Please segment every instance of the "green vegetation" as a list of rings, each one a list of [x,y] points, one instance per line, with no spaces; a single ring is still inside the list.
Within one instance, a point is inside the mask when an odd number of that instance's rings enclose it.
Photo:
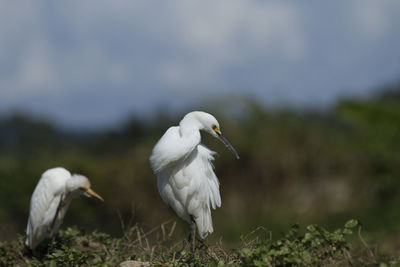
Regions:
[[[353,230],[360,226],[356,220],[349,220],[343,228],[330,232],[317,225],[310,225],[303,234],[299,234],[299,224],[292,226],[289,231],[277,240],[272,239],[272,234],[261,227],[242,239],[241,247],[234,249],[224,249],[220,242],[210,246],[198,242],[198,249],[194,255],[189,252],[177,253],[181,244],[176,241],[173,236],[174,224],[165,224],[154,231],[146,234],[137,226],[132,227],[124,233],[123,238],[112,238],[107,234],[96,232],[85,234],[83,230],[72,228],[61,230],[57,238],[41,245],[38,250],[33,254],[24,247],[22,235],[15,241],[0,243],[0,266],[21,266],[25,265],[36,266],[117,266],[122,262],[129,260],[135,260],[156,266],[295,266],[360,266],[370,264],[385,266],[400,264],[400,258],[377,256],[366,246],[362,252],[357,254],[350,249],[351,245],[345,237],[353,234]],[[152,244],[149,238],[156,235],[160,237]]]

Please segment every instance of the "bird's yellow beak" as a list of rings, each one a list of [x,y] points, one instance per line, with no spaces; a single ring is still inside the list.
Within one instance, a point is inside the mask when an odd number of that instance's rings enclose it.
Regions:
[[[91,196],[92,196],[102,201],[104,201],[103,198],[91,189],[90,188],[85,192],[88,194]]]

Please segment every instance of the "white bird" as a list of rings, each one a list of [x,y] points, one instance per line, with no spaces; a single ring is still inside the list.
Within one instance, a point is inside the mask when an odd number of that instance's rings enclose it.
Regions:
[[[194,245],[196,226],[197,226],[200,237],[204,239],[213,232],[213,227],[210,206],[214,209],[221,206],[221,199],[219,189],[219,181],[214,172],[212,162],[214,153],[201,143],[201,139],[200,130],[204,131],[221,140],[234,155],[239,159],[237,152],[223,136],[220,130],[218,121],[210,114],[200,111],[194,111],[185,115],[178,126],[170,127],[156,144],[152,152],[150,159],[153,171],[157,174],[158,180],[158,190],[164,202],[168,204],[176,213],[178,216],[189,223],[191,230],[188,238],[191,245],[191,251],[194,252]]]
[[[60,167],[50,169],[43,173],[33,193],[30,204],[30,213],[27,226],[27,233],[26,246],[33,250],[46,238],[52,238],[57,232],[63,220],[72,199],[72,198],[83,194],[88,197],[93,196],[103,201],[102,197],[100,196],[91,189],[89,180],[84,176],[76,174],[72,175],[69,171]]]

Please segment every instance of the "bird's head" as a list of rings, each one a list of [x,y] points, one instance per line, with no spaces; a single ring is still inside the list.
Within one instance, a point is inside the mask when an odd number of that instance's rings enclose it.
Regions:
[[[94,197],[102,201],[104,201],[102,197],[92,190],[90,182],[88,178],[82,175],[76,174],[75,174],[70,177],[72,178],[67,181],[67,190],[73,193],[74,194],[80,195],[82,194],[86,196],[87,197]]]
[[[227,148],[234,154],[237,159],[239,159],[239,155],[233,147],[229,142],[222,134],[221,130],[220,129],[219,123],[216,118],[212,115],[208,113],[204,112],[196,112],[196,115],[197,119],[201,124],[202,125],[201,130],[208,132],[208,133],[217,138],[224,143]]]

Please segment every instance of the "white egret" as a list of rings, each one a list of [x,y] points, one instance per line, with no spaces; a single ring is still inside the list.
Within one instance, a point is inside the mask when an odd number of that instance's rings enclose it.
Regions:
[[[158,189],[163,201],[169,205],[176,213],[178,216],[189,223],[191,230],[188,238],[191,245],[191,251],[194,252],[194,244],[196,229],[196,225],[200,237],[204,239],[213,232],[213,227],[210,206],[214,209],[221,206],[221,199],[219,189],[219,181],[214,172],[212,162],[214,153],[201,143],[201,139],[200,130],[204,131],[221,140],[234,155],[239,159],[237,152],[223,136],[220,130],[218,121],[212,115],[205,112],[198,111],[194,111],[185,115],[178,126],[170,127],[156,144],[152,152],[150,159],[153,171],[157,174],[158,180]]]
[[[69,171],[60,167],[50,169],[43,173],[33,193],[30,204],[30,213],[27,226],[27,233],[26,246],[33,250],[46,238],[51,238],[56,234],[62,222],[72,199],[73,198],[82,194],[88,197],[92,196],[103,201],[102,197],[100,196],[91,189],[89,180],[84,176],[76,174],[71,175]]]

